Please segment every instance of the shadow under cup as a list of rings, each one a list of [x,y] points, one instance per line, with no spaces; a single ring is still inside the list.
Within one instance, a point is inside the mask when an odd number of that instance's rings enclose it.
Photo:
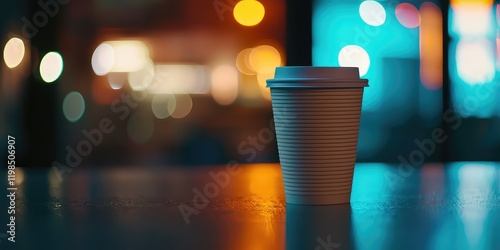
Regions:
[[[275,78],[267,81],[267,85],[271,90],[271,96],[278,146],[286,199],[286,203],[311,205],[348,203],[350,198],[358,137],[361,108],[364,87],[368,86],[366,79],[360,79],[358,68],[342,67],[320,67],[294,66],[276,68]]]

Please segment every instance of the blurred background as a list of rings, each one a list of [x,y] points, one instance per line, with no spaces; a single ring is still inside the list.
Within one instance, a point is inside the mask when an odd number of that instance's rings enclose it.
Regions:
[[[2,3],[0,22],[1,43],[0,132],[5,139],[8,134],[16,137],[18,166],[48,166],[177,165],[187,166],[224,164],[231,160],[245,163],[278,161],[269,91],[265,86],[265,80],[273,77],[274,67],[286,65],[358,66],[362,78],[368,78],[370,87],[365,89],[357,160],[363,162],[399,162],[399,155],[406,157],[417,148],[426,152],[424,161],[445,161],[500,160],[500,90],[496,75],[500,68],[499,5],[493,1],[446,1],[258,0],[145,0],[108,0],[104,1],[62,0],[14,1]],[[432,139],[437,127],[442,131],[446,141],[435,144],[435,149],[428,153],[416,143]],[[0,149],[6,153],[6,143],[1,143]]]

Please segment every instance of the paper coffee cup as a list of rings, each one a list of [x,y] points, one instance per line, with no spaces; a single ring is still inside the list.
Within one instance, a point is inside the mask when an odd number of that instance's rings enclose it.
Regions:
[[[293,66],[276,68],[275,78],[267,80],[267,85],[271,90],[271,98],[278,144],[278,148],[285,190],[286,202],[292,204],[316,205],[349,203],[350,199],[359,129],[363,91],[368,84],[366,79],[360,79],[358,68],[346,67],[324,67]]]

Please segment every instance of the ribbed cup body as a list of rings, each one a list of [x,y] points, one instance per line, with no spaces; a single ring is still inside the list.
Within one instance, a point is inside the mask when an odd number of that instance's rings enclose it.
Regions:
[[[335,204],[348,203],[350,199],[357,145],[363,92],[364,88],[313,88],[309,89],[287,88],[271,88],[272,104],[280,159],[287,203],[298,204]]]

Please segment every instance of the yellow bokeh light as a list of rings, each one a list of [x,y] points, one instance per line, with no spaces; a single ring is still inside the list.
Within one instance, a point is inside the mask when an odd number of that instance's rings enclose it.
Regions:
[[[281,58],[280,54],[277,49],[269,45],[262,45],[257,47],[251,51],[249,59],[251,68],[258,73],[263,74],[270,74],[274,72],[275,68],[281,65]]]
[[[16,185],[21,186],[19,185],[23,184],[25,177],[24,170],[20,168],[16,168],[15,173],[16,171],[16,177],[15,181]]]
[[[244,26],[254,26],[258,24],[263,20],[265,13],[265,9],[263,5],[259,2],[255,0],[242,0],[235,5],[233,12],[233,16],[237,22]]]
[[[237,56],[236,61],[236,66],[241,73],[248,75],[254,75],[255,73],[251,67],[250,64],[250,55],[253,49],[254,48],[245,48],[247,49],[243,49]]]
[[[25,53],[25,47],[23,42],[21,39],[14,37],[9,40],[5,45],[3,54],[5,63],[9,68],[13,68],[19,65],[24,57]]]
[[[53,82],[58,79],[61,74],[63,70],[63,60],[60,54],[56,52],[48,52],[42,59],[40,63],[40,69],[39,67],[41,77],[43,81],[49,83]]]
[[[451,0],[449,4],[453,7],[460,5],[475,5],[490,6],[492,5],[494,1],[492,0]]]

